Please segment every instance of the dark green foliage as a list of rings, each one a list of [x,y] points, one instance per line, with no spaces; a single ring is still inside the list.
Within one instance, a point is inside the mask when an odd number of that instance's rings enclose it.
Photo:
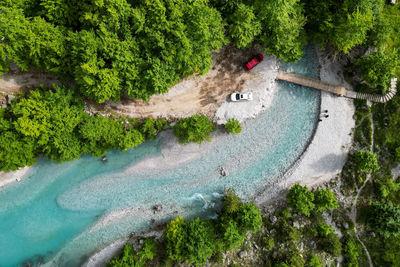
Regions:
[[[289,206],[290,206],[296,211],[308,216],[310,215],[310,211],[314,209],[314,205],[313,202],[314,198],[314,194],[311,192],[309,192],[307,187],[306,186],[302,187],[301,185],[297,184],[293,186],[292,186],[288,194],[287,198],[287,202]]]
[[[225,125],[226,130],[231,133],[236,134],[237,134],[241,133],[242,129],[240,122],[236,119],[229,119]]]
[[[400,232],[400,207],[390,202],[376,202],[372,204],[369,210],[368,218],[368,222],[371,227],[377,233],[384,237],[399,236]]]
[[[138,267],[147,266],[147,261],[153,259],[157,250],[157,245],[153,239],[146,239],[138,254],[136,252],[131,244],[125,244],[123,248],[122,254],[113,258],[107,265],[109,267],[125,267],[129,266],[133,267]]]
[[[339,256],[342,248],[342,245],[339,238],[334,232],[330,233],[320,241],[320,245],[323,250],[331,254],[332,256],[337,257]]]
[[[223,204],[224,212],[228,213],[229,214],[233,214],[237,212],[242,204],[242,203],[239,197],[238,197],[233,189],[228,189],[225,194],[223,200]]]
[[[333,45],[338,52],[348,53],[353,48],[359,45],[370,43],[382,43],[381,39],[385,37],[385,24],[381,20],[384,3],[384,0],[329,0],[325,1],[311,0],[305,0],[305,9],[308,16],[306,28],[308,29],[311,39],[322,46]]]
[[[385,51],[381,50],[364,57],[357,59],[351,67],[351,70],[359,70],[363,79],[369,84],[373,87],[379,88],[382,93],[386,93],[391,84],[391,79],[395,77],[394,71],[400,66],[400,59],[399,55],[397,51]]]
[[[314,196],[314,200],[313,202],[317,211],[326,211],[332,209],[334,209],[338,207],[338,203],[334,194],[328,189],[321,189],[313,192]]]
[[[169,126],[168,120],[164,119],[160,119],[156,120],[150,117],[146,117],[148,118],[145,118],[140,128],[141,133],[145,136],[146,139],[151,140],[155,139],[158,133],[164,129],[165,128]]]
[[[184,249],[187,236],[187,233],[185,228],[185,224],[184,220],[180,217],[176,218],[176,219],[169,222],[164,230],[163,236],[163,240],[166,251],[168,258],[173,260],[180,261],[184,258],[185,253]]]
[[[308,267],[322,267],[322,263],[321,265],[319,258],[314,254],[311,254],[310,258],[306,264],[305,266]]]
[[[67,74],[75,80],[82,94],[99,102],[103,102],[109,99],[118,100],[122,92],[131,97],[148,100],[151,95],[164,93],[182,77],[195,73],[204,74],[211,67],[211,50],[218,50],[225,41],[222,19],[219,13],[205,2],[200,0],[182,1],[149,1],[143,0],[134,2],[125,0],[88,1],[84,3],[76,0],[38,0],[28,4],[22,2],[2,3],[2,14],[0,21],[0,36],[5,39],[0,42],[0,71],[7,71],[9,62],[14,61],[24,70],[38,68],[59,75]]]
[[[180,142],[184,143],[193,142],[200,143],[205,140],[210,141],[211,137],[210,137],[209,133],[215,131],[215,128],[212,122],[204,115],[194,115],[191,117],[179,120],[174,127],[174,134],[178,137]]]
[[[122,123],[112,118],[107,118],[100,116],[90,116],[84,112],[82,99],[73,94],[73,91],[62,87],[55,87],[54,91],[47,91],[42,88],[35,90],[31,90],[29,97],[20,97],[13,101],[9,107],[0,113],[0,162],[0,170],[8,171],[31,165],[36,162],[38,156],[43,155],[54,161],[60,162],[69,161],[78,158],[83,154],[91,154],[95,156],[100,156],[105,154],[107,150],[114,149],[127,150],[144,142],[144,136],[136,129],[125,129]],[[147,127],[143,132],[148,132]]]
[[[303,6],[301,5],[299,0],[291,0],[287,1],[277,0],[266,1],[262,0],[256,0],[254,3],[254,7],[256,11],[256,17],[261,20],[262,32],[259,38],[259,42],[264,46],[266,53],[274,55],[287,62],[291,62],[299,60],[303,54],[303,47],[305,44],[305,32],[303,27],[306,21],[303,12]]]
[[[222,220],[221,223],[221,239],[224,245],[224,250],[229,251],[235,249],[241,246],[245,239],[245,236],[241,230],[236,222],[232,219],[228,219],[226,220]]]
[[[380,169],[377,158],[377,155],[369,151],[363,150],[359,150],[354,156],[354,162],[356,170],[358,173],[362,173],[366,174],[374,172]]]
[[[349,237],[346,237],[343,249],[344,262],[344,266],[349,267],[358,267],[358,258],[361,251],[361,249],[357,242],[352,236],[347,236]]]
[[[185,244],[185,256],[188,262],[198,265],[205,263],[207,259],[211,258],[215,248],[215,236],[213,227],[212,222],[198,219],[188,221],[185,225],[186,230],[187,234],[187,238]]]
[[[238,224],[242,230],[243,231],[249,231],[254,232],[260,230],[262,225],[262,220],[261,213],[258,208],[254,203],[250,203],[246,204],[242,204],[239,209],[237,213],[237,220]]]
[[[217,220],[204,220],[197,218],[186,222],[180,217],[170,221],[164,229],[163,242],[167,257],[172,260],[179,262],[184,260],[195,265],[201,265],[214,255],[213,259],[220,260],[221,253],[240,247],[245,239],[248,231],[256,231],[260,229],[262,224],[261,213],[253,203],[243,204],[235,194],[233,190],[228,190],[225,197],[223,211]],[[239,201],[239,207],[236,207],[237,201]]]

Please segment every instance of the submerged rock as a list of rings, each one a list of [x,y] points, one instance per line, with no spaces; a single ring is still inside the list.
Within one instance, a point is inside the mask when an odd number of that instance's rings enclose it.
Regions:
[[[155,211],[159,212],[163,210],[163,209],[162,205],[155,205],[154,208]]]

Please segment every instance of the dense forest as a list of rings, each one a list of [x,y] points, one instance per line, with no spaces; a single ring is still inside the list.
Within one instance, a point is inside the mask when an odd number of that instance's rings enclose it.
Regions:
[[[399,77],[400,17],[399,7],[390,5],[383,0],[329,0],[325,1],[305,0],[275,0],[271,1],[225,0],[165,0],[84,0],[1,0],[0,5],[0,73],[8,72],[10,63],[16,63],[22,71],[41,71],[53,74],[63,80],[66,86],[47,90],[43,88],[19,96],[5,109],[0,109],[0,122],[1,146],[0,170],[12,170],[34,163],[37,155],[44,155],[56,161],[72,160],[83,154],[103,155],[107,149],[128,149],[144,141],[146,137],[140,129],[145,123],[135,121],[126,126],[126,118],[102,118],[85,114],[83,101],[90,99],[101,103],[109,100],[116,101],[122,96],[147,100],[154,94],[161,94],[184,77],[204,74],[211,68],[212,53],[228,43],[243,50],[255,43],[261,44],[267,54],[274,55],[287,62],[297,61],[302,57],[304,44],[313,43],[338,56],[350,56],[348,71],[362,79],[358,90],[384,93],[395,72]],[[207,140],[214,127],[204,118],[195,116],[179,123],[174,131],[182,142]],[[227,126],[228,131],[236,133],[241,130],[231,122]],[[164,128],[165,122],[152,126],[155,133]]]

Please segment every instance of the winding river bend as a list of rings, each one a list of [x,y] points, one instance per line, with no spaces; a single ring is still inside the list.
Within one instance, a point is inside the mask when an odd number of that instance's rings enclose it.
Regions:
[[[218,141],[207,145],[207,149],[200,155],[189,161],[172,168],[156,171],[152,170],[130,171],[138,163],[151,157],[160,156],[163,139],[147,142],[134,149],[123,153],[114,151],[108,153],[108,163],[103,165],[98,158],[87,156],[70,163],[58,164],[42,159],[22,182],[9,186],[0,192],[0,266],[16,266],[28,261],[55,266],[77,266],[91,253],[102,246],[135,231],[147,230],[152,225],[150,221],[155,215],[148,211],[156,204],[162,203],[164,209],[156,220],[166,220],[176,215],[175,211],[184,216],[213,216],[212,208],[214,201],[220,197],[226,187],[233,187],[243,199],[250,199],[268,180],[278,177],[293,163],[304,150],[307,143],[311,137],[319,114],[320,102],[320,93],[314,90],[283,82],[279,82],[275,99],[267,111],[261,114],[255,119],[247,121],[243,126],[243,132],[237,136],[219,134]],[[311,48],[307,48],[304,58],[296,64],[281,64],[281,68],[301,74],[318,77],[318,62]],[[217,170],[222,165],[230,172],[227,177],[221,178]],[[109,219],[99,221],[104,216]]]

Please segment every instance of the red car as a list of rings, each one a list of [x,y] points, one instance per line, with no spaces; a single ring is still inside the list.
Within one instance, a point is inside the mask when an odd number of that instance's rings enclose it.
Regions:
[[[248,71],[249,71],[261,62],[262,62],[264,58],[262,54],[259,54],[257,55],[250,61],[246,64],[244,66],[245,70]]]

